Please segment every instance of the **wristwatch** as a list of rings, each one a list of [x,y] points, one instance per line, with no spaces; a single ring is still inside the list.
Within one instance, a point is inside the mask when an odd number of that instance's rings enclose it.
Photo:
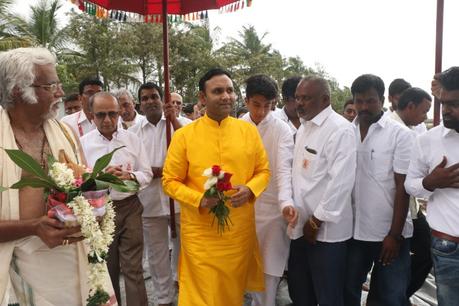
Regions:
[[[138,182],[136,177],[134,173],[130,172],[129,175],[130,180],[132,180],[136,182]]]

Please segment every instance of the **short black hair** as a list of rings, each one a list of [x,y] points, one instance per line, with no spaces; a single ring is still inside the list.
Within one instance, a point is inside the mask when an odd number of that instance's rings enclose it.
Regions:
[[[354,104],[354,102],[353,98],[348,98],[345,102],[343,106],[343,110],[345,109],[347,105],[352,104]]]
[[[255,95],[260,95],[264,97],[268,100],[272,100],[278,97],[278,88],[276,83],[273,79],[266,75],[258,74],[260,75],[255,75],[250,77],[245,81],[246,85],[246,97],[249,98],[253,97]]]
[[[439,80],[443,88],[449,91],[452,90],[458,90],[459,88],[459,68],[458,66],[454,66],[440,73]]]
[[[248,113],[248,109],[245,107],[242,107],[238,108],[238,109],[236,113],[236,117],[239,118],[239,116],[243,113]]]
[[[385,87],[383,80],[379,77],[375,75],[371,74],[365,74],[356,78],[353,82],[351,88],[351,92],[354,98],[356,94],[363,93],[373,88],[376,90],[378,95],[380,99],[383,99],[384,95]]]
[[[405,80],[401,78],[397,78],[392,81],[389,86],[388,91],[389,96],[400,95],[407,89],[412,87],[410,83]]]
[[[232,81],[232,77],[231,74],[227,71],[221,68],[213,68],[209,70],[201,77],[201,78],[199,81],[199,91],[205,92],[205,83],[209,80],[215,76],[224,75],[228,76]]]
[[[283,82],[281,92],[282,90],[282,96],[284,100],[287,100],[291,98],[295,98],[295,92],[298,85],[302,78],[301,76],[295,76],[287,79]]]
[[[190,103],[191,104],[185,104],[182,109],[182,111],[186,114],[190,114],[194,112],[194,105]]]
[[[156,83],[150,82],[148,82],[141,85],[138,90],[138,97],[139,103],[141,100],[141,91],[145,89],[156,89],[158,92],[161,99],[162,101],[163,97],[163,94],[161,89]]]
[[[93,77],[88,77],[90,78],[86,78],[80,82],[79,87],[79,94],[82,95],[84,91],[84,87],[88,85],[97,85],[101,87],[102,89],[104,88],[104,84],[103,83],[100,79]]]
[[[73,93],[65,97],[63,101],[65,102],[63,103],[77,100],[79,100],[79,94],[77,93]]]
[[[430,101],[432,101],[432,99],[430,95],[425,91],[419,88],[415,87],[412,87],[407,89],[402,93],[398,102],[398,106],[397,109],[402,110],[404,110],[408,105],[411,102],[417,106],[422,103],[423,100],[426,99]]]

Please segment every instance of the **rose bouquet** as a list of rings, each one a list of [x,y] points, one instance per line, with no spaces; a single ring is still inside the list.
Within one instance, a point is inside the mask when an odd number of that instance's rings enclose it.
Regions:
[[[208,178],[204,185],[205,192],[204,195],[206,197],[214,197],[218,198],[217,205],[211,208],[209,213],[215,214],[211,225],[213,226],[216,217],[217,220],[217,230],[219,234],[222,234],[225,230],[226,227],[229,231],[229,225],[232,224],[229,214],[231,213],[227,205],[225,203],[230,198],[223,193],[233,189],[230,181],[232,174],[227,172],[223,171],[220,166],[215,165],[210,168],[204,170],[203,175]]]
[[[52,156],[48,156],[48,171],[46,172],[31,156],[20,150],[5,150],[8,156],[21,168],[32,176],[23,177],[9,188],[19,189],[27,186],[44,189],[47,200],[47,211],[49,217],[58,219],[67,226],[81,226],[81,234],[85,239],[89,249],[88,255],[90,292],[87,301],[88,306],[104,305],[109,299],[109,295],[103,288],[106,270],[105,261],[109,246],[112,241],[115,227],[114,222],[115,213],[108,192],[109,188],[124,192],[137,192],[139,185],[132,181],[123,181],[116,177],[103,171],[108,166],[113,155],[120,147],[101,157],[97,160],[92,171],[84,166],[71,162],[62,149],[59,154],[59,162]],[[0,192],[8,189],[1,187]]]

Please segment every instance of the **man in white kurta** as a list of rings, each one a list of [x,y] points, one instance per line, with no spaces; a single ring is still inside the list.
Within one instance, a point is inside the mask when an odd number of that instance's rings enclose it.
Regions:
[[[255,215],[257,236],[264,264],[265,284],[265,293],[252,293],[253,301],[252,306],[275,306],[277,288],[286,266],[289,250],[290,241],[287,235],[287,223],[282,216],[285,208],[285,214],[294,213],[293,205],[291,179],[291,167],[293,152],[293,135],[288,125],[273,115],[271,108],[278,94],[275,82],[267,76],[257,75],[246,80],[246,104],[249,111],[241,119],[255,125],[261,136],[269,161],[272,178],[267,188],[255,202]]]
[[[343,293],[346,265],[347,240],[352,237],[352,217],[351,194],[354,183],[356,162],[355,136],[352,124],[332,109],[330,103],[330,88],[327,81],[319,77],[308,77],[300,81],[296,91],[297,109],[302,123],[296,135],[293,164],[292,180],[293,184],[294,204],[299,213],[299,221],[293,232],[288,265],[288,281],[290,297],[295,305],[343,305]]]
[[[119,111],[119,105],[115,97],[108,93],[100,92],[90,98],[89,104],[97,129],[90,132],[81,138],[82,147],[87,159],[89,167],[93,168],[98,158],[118,148],[123,147],[115,152],[109,166],[104,170],[124,180],[132,180],[138,182],[141,188],[146,187],[151,181],[152,173],[142,141],[133,133],[118,127]],[[143,207],[135,193],[123,193],[112,190],[110,194],[116,214],[115,221],[115,234],[114,239],[109,249],[107,261],[110,275],[118,300],[121,298],[119,281],[120,267],[123,273],[125,285],[127,305],[147,305],[147,298],[142,269],[143,244],[142,215]]]
[[[170,199],[164,192],[161,184],[162,170],[167,153],[166,132],[166,115],[171,121],[171,134],[177,129],[188,122],[176,116],[177,109],[173,105],[163,105],[161,89],[155,83],[144,83],[139,89],[139,99],[145,115],[138,123],[129,129],[139,137],[147,150],[148,161],[153,171],[153,178],[150,184],[139,193],[139,198],[144,207],[143,216],[144,241],[156,296],[160,306],[172,304],[174,297],[174,281],[176,277],[177,263],[180,246],[180,221],[179,206],[174,200],[174,207],[177,237],[172,237],[172,253],[170,257],[169,248],[169,236],[168,232],[170,221]]]

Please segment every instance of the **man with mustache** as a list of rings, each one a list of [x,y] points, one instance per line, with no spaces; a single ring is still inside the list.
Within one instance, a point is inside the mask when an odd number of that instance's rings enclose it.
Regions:
[[[61,222],[47,216],[47,207],[43,188],[24,187],[19,189],[9,189],[0,194],[0,305],[85,305],[88,294],[88,266],[87,257],[81,237],[73,236],[80,231],[80,227],[67,227]],[[22,178],[32,176],[13,163],[3,149],[18,149],[28,154],[47,171],[49,154],[58,160],[60,152],[64,152],[72,163],[82,163],[78,140],[73,135],[69,128],[54,119],[61,99],[64,95],[62,85],[56,72],[56,59],[46,48],[21,48],[0,53],[0,149],[0,186],[9,187]],[[113,293],[110,282],[106,274],[108,283],[103,289]],[[11,299],[9,290],[14,291],[16,299]],[[116,300],[113,295],[110,305]]]
[[[296,135],[292,168],[292,182],[295,207],[299,214],[299,220],[291,235],[290,256],[288,262],[288,281],[290,297],[295,305],[344,305],[343,293],[346,268],[347,242],[352,236],[352,218],[351,195],[354,183],[356,159],[354,129],[351,123],[333,110],[330,103],[331,91],[328,81],[318,76],[309,76],[300,80],[296,90],[297,112],[302,121]]]
[[[440,100],[442,107],[443,122],[417,138],[413,151],[412,159],[405,184],[407,190],[411,195],[428,199],[427,212],[427,220],[431,229],[431,250],[434,267],[438,302],[438,306],[457,305],[459,298],[459,207],[458,201],[459,197],[459,67],[453,67],[435,76],[432,86],[432,92]]]
[[[138,123],[144,116],[138,114],[135,108],[136,103],[130,91],[126,89],[120,89],[116,91],[115,90],[114,94],[118,101],[120,105],[120,120],[123,128],[126,129]]]
[[[391,119],[382,110],[385,89],[383,81],[378,76],[367,74],[359,76],[353,83],[351,89],[358,117],[354,121],[356,136],[357,162],[356,177],[353,195],[354,221],[354,234],[348,245],[347,267],[345,291],[345,306],[361,306],[361,291],[368,272],[373,267],[367,305],[380,305],[405,306],[407,299],[406,294],[410,273],[409,239],[412,235],[413,228],[411,218],[408,213],[409,197],[404,188],[404,183],[409,164],[413,138],[410,130]]]
[[[254,204],[255,200],[268,185],[270,175],[268,158],[261,139],[256,127],[247,122],[230,117],[236,98],[233,84],[230,73],[217,67],[208,71],[199,81],[199,97],[202,104],[206,106],[206,112],[204,116],[175,132],[165,162],[162,181],[165,192],[181,204],[181,250],[179,264],[179,283],[180,287],[178,302],[180,306],[195,306],[212,305],[239,306],[243,304],[243,295],[245,291],[263,291],[263,269],[258,247],[256,234]],[[231,181],[233,189],[226,194],[229,198],[226,203],[232,223],[223,233],[217,231],[217,222],[213,223],[213,214],[209,213],[211,208],[215,207],[219,200],[216,196],[204,197],[206,177],[202,175],[204,170],[218,164],[224,171],[233,174]]]
[[[129,129],[141,139],[147,150],[148,161],[153,173],[153,178],[149,185],[139,193],[139,198],[144,207],[142,216],[145,247],[156,295],[160,306],[172,305],[174,294],[174,280],[176,280],[176,270],[180,244],[180,217],[178,205],[174,202],[177,237],[172,240],[172,257],[169,253],[169,240],[168,230],[170,222],[170,216],[169,197],[164,193],[161,182],[163,167],[167,152],[166,133],[166,117],[170,120],[172,133],[192,121],[182,117],[177,117],[178,110],[175,103],[164,104],[162,100],[163,94],[159,86],[153,83],[145,83],[138,89],[138,97],[145,116],[135,125]],[[175,95],[171,94],[171,98]]]

